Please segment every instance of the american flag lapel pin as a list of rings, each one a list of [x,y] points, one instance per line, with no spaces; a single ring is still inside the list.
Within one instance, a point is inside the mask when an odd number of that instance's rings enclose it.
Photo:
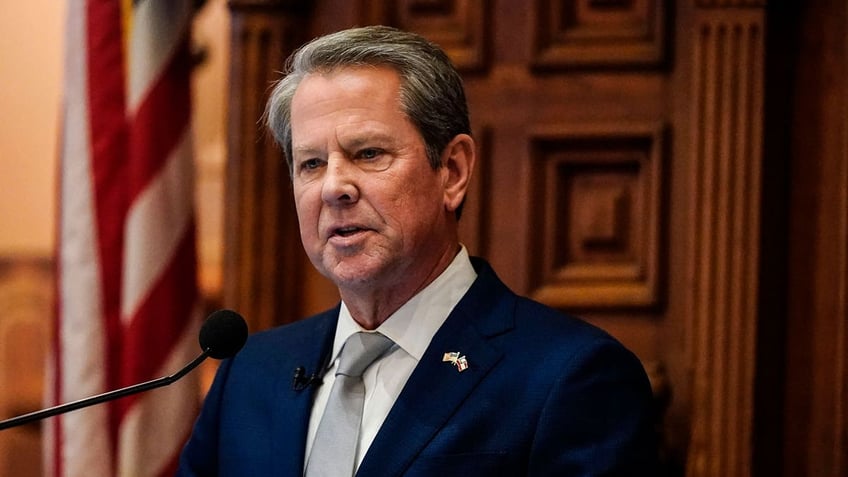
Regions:
[[[468,362],[466,356],[462,356],[460,352],[446,352],[443,356],[443,362],[449,362],[456,366],[457,370],[461,372],[469,368]]]

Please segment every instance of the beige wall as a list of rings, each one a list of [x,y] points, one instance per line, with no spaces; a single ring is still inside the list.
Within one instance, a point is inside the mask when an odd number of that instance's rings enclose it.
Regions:
[[[55,202],[53,193],[62,64],[62,40],[65,3],[54,0],[31,0],[26,2],[4,1],[0,7],[0,255],[20,254],[39,255],[52,251]]]
[[[52,255],[56,209],[55,191],[64,47],[65,0],[30,0],[25,2],[4,1],[0,7],[0,257]],[[196,70],[194,88],[194,121],[200,239],[199,248],[202,266],[202,281],[205,289],[213,293],[218,288],[222,228],[221,209],[223,191],[222,183],[225,155],[225,98],[228,55],[229,19],[225,0],[210,0],[199,13],[195,25],[195,45],[207,51],[207,61]]]

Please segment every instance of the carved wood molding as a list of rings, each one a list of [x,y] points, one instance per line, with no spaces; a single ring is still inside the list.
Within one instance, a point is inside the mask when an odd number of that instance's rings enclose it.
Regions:
[[[488,34],[489,0],[403,0],[399,1],[377,0],[360,0],[360,15],[364,24],[383,24],[418,33],[441,46],[446,52],[458,70],[465,72],[481,70],[487,66],[489,41]]]
[[[691,245],[688,332],[692,381],[691,423],[692,430],[687,467],[687,476],[751,476],[757,308],[760,227],[763,106],[764,11],[758,10],[727,10],[696,11],[693,33],[692,163],[690,179],[692,228],[689,232]]]
[[[559,69],[595,67],[658,66],[663,62],[666,49],[666,10],[664,0],[535,0],[531,8],[535,11],[536,36],[534,44],[534,66],[543,69]]]
[[[663,180],[664,124],[648,123],[573,124],[551,125],[531,132],[531,150],[534,215],[531,228],[531,296],[551,306],[565,308],[654,307],[660,302],[661,197]]]

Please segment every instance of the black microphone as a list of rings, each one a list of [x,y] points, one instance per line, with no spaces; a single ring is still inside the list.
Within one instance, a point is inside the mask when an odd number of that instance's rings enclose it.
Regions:
[[[323,381],[320,375],[314,373],[308,376],[306,376],[304,367],[300,366],[294,370],[292,389],[296,391],[301,391],[312,385],[320,385]]]
[[[212,313],[203,324],[199,333],[199,342],[201,349],[210,357],[220,360],[229,358],[238,353],[245,344],[248,334],[247,324],[241,315],[231,310],[223,309]]]
[[[60,414],[168,385],[180,379],[194,369],[208,357],[221,360],[232,357],[244,346],[248,335],[248,329],[244,319],[234,311],[223,309],[212,313],[206,320],[202,326],[199,335],[199,341],[202,353],[182,369],[171,375],[71,402],[0,421],[0,430],[14,427]]]

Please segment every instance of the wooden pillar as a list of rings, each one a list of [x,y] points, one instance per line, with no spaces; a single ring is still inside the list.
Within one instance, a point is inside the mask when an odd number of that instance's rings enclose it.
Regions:
[[[761,181],[763,127],[765,0],[696,0],[690,39],[692,45],[691,156],[691,247],[688,298],[691,308],[688,327],[692,387],[691,416],[692,430],[687,462],[687,476],[749,476],[752,472],[755,367],[758,306],[760,245]]]
[[[305,0],[229,0],[232,18],[230,88],[228,108],[228,154],[226,186],[224,261],[224,306],[237,310],[245,316],[252,332],[278,324],[290,322],[301,317],[301,280],[306,262],[299,238],[296,217],[291,197],[289,175],[282,150],[276,146],[261,121],[271,83],[277,79],[289,54],[307,39],[308,29],[306,18],[312,2]]]

